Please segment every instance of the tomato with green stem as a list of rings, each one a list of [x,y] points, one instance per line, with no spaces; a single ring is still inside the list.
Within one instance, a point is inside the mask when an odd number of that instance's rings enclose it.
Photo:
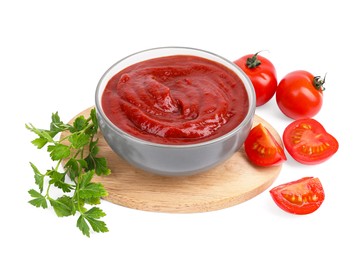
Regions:
[[[266,103],[274,96],[277,86],[277,79],[276,70],[272,62],[266,58],[262,56],[259,53],[246,55],[242,57],[235,61],[235,64],[239,66],[247,75],[251,81],[253,85],[255,91],[256,97],[256,106],[260,106]]]
[[[288,117],[293,119],[297,119],[315,116],[321,109],[323,102],[323,96],[325,77],[323,79],[319,76],[314,76],[309,72],[302,70],[297,70],[285,75],[279,83],[276,90],[276,102],[280,110]]]
[[[244,146],[247,157],[253,164],[260,166],[272,166],[279,165],[287,159],[284,150],[281,146],[275,139],[268,129],[260,123],[252,128],[249,133],[244,143]]]
[[[302,215],[311,213],[317,210],[322,204],[325,198],[325,195],[323,187],[319,179],[312,177],[305,177],[298,180],[286,183],[278,186],[270,190],[270,194],[274,201],[280,208],[289,213]]]
[[[284,145],[289,154],[297,161],[303,164],[309,164],[309,165],[322,163],[327,160],[338,151],[339,144],[335,137],[328,133],[322,125],[317,120],[310,118],[295,120],[286,127],[283,133],[283,139]]]

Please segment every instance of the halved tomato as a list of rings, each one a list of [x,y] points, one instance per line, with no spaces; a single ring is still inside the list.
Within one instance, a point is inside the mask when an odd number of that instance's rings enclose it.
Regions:
[[[272,166],[280,164],[287,159],[283,149],[279,143],[275,139],[266,127],[265,127],[260,123],[251,129],[249,134],[246,139],[244,145],[247,156],[250,161],[256,165],[261,166]]]
[[[339,145],[337,140],[333,136],[326,132],[325,128],[317,121],[311,118],[308,118],[297,120],[288,125],[284,131],[283,136],[283,140],[285,147],[290,155],[297,161],[304,164],[317,164],[325,161],[337,152]]]
[[[270,194],[275,202],[280,208],[289,213],[302,215],[311,213],[315,211],[320,207],[323,202],[325,198],[325,194],[321,183],[318,178],[310,177],[305,177],[298,180],[284,184],[278,186],[270,190]]]

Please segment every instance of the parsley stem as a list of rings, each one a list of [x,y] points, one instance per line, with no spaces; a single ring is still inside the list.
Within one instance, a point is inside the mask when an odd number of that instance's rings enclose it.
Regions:
[[[58,169],[61,164],[61,160],[59,160],[56,165],[55,170],[56,171],[58,171]]]
[[[78,178],[76,182],[75,180],[76,186],[75,192],[74,196],[76,196],[77,206],[78,209],[77,209],[80,213],[82,216],[84,211],[82,206],[81,205],[81,200],[79,196],[79,192],[76,192],[80,190],[79,177]]]
[[[51,198],[49,194],[50,188],[52,185],[49,181],[48,183],[48,186],[46,192],[45,198],[48,198],[46,199],[51,200]]]

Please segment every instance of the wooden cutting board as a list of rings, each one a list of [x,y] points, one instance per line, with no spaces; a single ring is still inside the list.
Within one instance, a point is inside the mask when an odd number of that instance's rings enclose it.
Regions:
[[[95,176],[93,180],[103,184],[109,195],[103,199],[113,203],[130,208],[148,211],[178,213],[204,212],[222,209],[236,205],[253,198],[270,187],[279,174],[282,166],[266,167],[258,167],[251,164],[247,159],[243,147],[229,159],[220,165],[208,171],[196,175],[180,177],[172,177],[160,176],[137,169],[126,162],[113,152],[104,139],[100,132],[99,135],[99,156],[107,158],[109,168],[112,170],[109,176]],[[253,125],[260,123],[267,127],[276,139],[282,144],[282,142],[279,135],[272,126],[259,116],[255,115]],[[83,115],[86,117],[90,114],[91,107],[75,116]]]

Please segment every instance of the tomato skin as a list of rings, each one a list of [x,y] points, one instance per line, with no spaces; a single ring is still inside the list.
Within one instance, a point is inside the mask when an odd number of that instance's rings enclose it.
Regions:
[[[310,118],[295,120],[286,127],[283,133],[283,139],[284,145],[289,154],[297,161],[301,163],[310,165],[322,163],[327,160],[338,151],[339,144],[335,137],[325,131],[325,129],[317,120]]]
[[[244,143],[244,146],[247,157],[253,164],[264,167],[269,166],[274,166],[282,164],[287,158],[282,147],[278,143],[272,135],[267,128],[266,128],[260,123],[251,129]]]
[[[282,78],[277,87],[276,94],[276,101],[278,106],[283,113],[288,117],[293,119],[297,119],[315,116],[321,109],[323,102],[323,95],[322,88],[317,89],[314,84],[314,76],[310,73],[306,71],[302,70],[298,70],[287,74],[287,75]]]
[[[319,179],[312,177],[305,177],[298,180],[283,184],[276,187],[270,190],[271,196],[276,204],[282,209],[287,212],[292,214],[296,214],[300,215],[309,214],[317,210],[322,204],[325,198],[325,195],[323,187]]]
[[[277,79],[276,70],[274,66],[271,61],[264,57],[256,54],[249,54],[250,55],[246,55],[235,61],[235,64],[239,66],[247,75],[251,81],[254,87],[256,96],[256,106],[260,106],[268,102],[274,95],[276,91],[277,87]],[[255,55],[261,63],[255,67],[250,68],[247,64],[248,58],[252,58]]]

